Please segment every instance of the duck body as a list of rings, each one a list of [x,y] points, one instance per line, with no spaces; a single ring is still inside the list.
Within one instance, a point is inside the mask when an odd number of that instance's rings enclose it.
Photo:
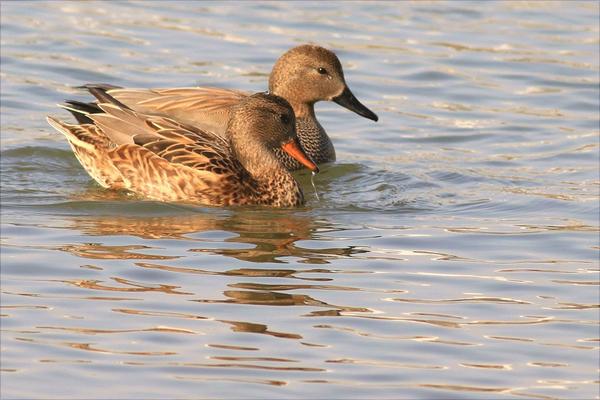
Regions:
[[[340,61],[334,53],[322,47],[314,45],[303,45],[292,48],[282,55],[275,64],[269,78],[269,93],[282,97],[288,101],[294,110],[296,121],[296,131],[300,141],[308,156],[318,164],[335,161],[336,157],[333,143],[317,119],[314,110],[314,104],[319,101],[333,101],[369,119],[377,121],[379,117],[356,99],[346,84]],[[227,126],[233,107],[251,94],[236,90],[208,87],[173,88],[163,89],[129,89],[103,84],[85,86],[95,95],[104,92],[135,111],[166,116],[214,133],[221,136],[227,136]],[[296,170],[302,168],[302,164],[285,153],[278,150],[276,154],[288,170]]]
[[[286,101],[274,95],[260,94],[248,96],[231,109],[231,115],[226,130],[227,134],[222,136],[167,117],[136,112],[105,93],[97,107],[102,112],[84,113],[67,106],[77,117],[79,124],[68,124],[48,116],[49,124],[66,136],[77,158],[89,174],[103,187],[114,189],[126,189],[150,199],[165,201],[181,201],[220,206],[239,205],[267,205],[277,207],[292,207],[304,204],[303,194],[296,181],[276,157],[274,149],[283,148],[315,171],[317,168],[304,153],[296,136],[293,110]]]

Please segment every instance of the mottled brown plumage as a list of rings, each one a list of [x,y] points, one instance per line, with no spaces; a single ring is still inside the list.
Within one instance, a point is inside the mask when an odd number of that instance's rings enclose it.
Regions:
[[[274,149],[284,148],[313,170],[317,169],[299,147],[293,111],[285,100],[275,95],[259,94],[246,97],[231,109],[225,137],[167,117],[136,112],[105,94],[104,99],[113,103],[98,103],[98,113],[84,113],[87,123],[72,125],[48,116],[48,122],[66,136],[76,156],[89,174],[102,186],[115,189],[126,189],[152,199],[164,201],[183,201],[211,205],[231,205],[260,204],[278,207],[288,207],[302,205],[304,200],[298,184],[275,156]]]
[[[301,143],[307,153],[317,164],[335,161],[336,157],[334,147],[329,137],[316,118],[313,105],[320,100],[333,101],[365,117],[376,121],[378,117],[356,99],[346,84],[341,63],[333,52],[322,47],[314,45],[302,45],[293,48],[282,55],[275,64],[269,78],[269,92],[284,98],[290,103],[296,116],[296,130]],[[226,135],[226,129],[232,107],[248,96],[248,93],[234,90],[205,87],[162,89],[129,89],[117,88],[111,85],[85,85],[97,96],[104,91],[136,111],[167,116],[221,135]],[[301,164],[285,153],[279,151],[277,155],[288,169],[293,170],[303,168]]]

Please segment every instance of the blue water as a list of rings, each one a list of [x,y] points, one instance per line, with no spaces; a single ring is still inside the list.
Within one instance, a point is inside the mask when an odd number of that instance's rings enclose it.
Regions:
[[[158,2],[1,2],[1,376],[0,395],[3,399],[324,398],[598,399],[599,332],[599,57],[600,10],[597,2]],[[70,118],[54,105],[66,99],[89,99],[73,86],[93,81],[132,87],[175,87],[203,85],[262,92],[275,59],[290,47],[307,42],[316,42],[335,51],[342,61],[347,82],[358,98],[381,117],[378,123],[366,120],[332,103],[318,103],[317,114],[335,144],[338,160],[315,177],[317,200],[307,172],[297,174],[309,202],[299,210],[216,208],[153,202],[99,188],[78,164],[63,137],[45,123],[46,114]]]

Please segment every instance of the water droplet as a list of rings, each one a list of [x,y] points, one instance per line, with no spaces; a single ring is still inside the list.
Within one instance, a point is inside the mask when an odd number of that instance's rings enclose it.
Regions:
[[[315,192],[315,193],[316,198],[319,202],[320,200],[314,181],[314,178],[316,174],[316,172],[312,171],[311,179],[311,183]]]

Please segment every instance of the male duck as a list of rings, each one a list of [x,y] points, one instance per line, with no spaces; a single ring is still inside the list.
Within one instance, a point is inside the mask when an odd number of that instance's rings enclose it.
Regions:
[[[318,164],[335,161],[335,150],[329,137],[315,116],[314,104],[321,100],[333,101],[366,118],[377,121],[378,116],[358,101],[346,84],[341,64],[337,56],[331,51],[316,45],[302,45],[290,49],[279,58],[272,69],[269,80],[269,93],[280,96],[287,100],[293,108],[296,118],[296,130],[301,143],[307,154]],[[232,107],[248,96],[248,93],[235,90],[204,87],[159,89],[126,89],[104,84],[93,85],[85,85],[95,96],[104,92],[136,111],[167,116],[215,133],[221,135],[227,135],[227,123],[231,115]],[[276,149],[276,154],[288,170],[302,169],[302,164],[284,152]],[[69,101],[69,108],[88,110],[95,105]]]

